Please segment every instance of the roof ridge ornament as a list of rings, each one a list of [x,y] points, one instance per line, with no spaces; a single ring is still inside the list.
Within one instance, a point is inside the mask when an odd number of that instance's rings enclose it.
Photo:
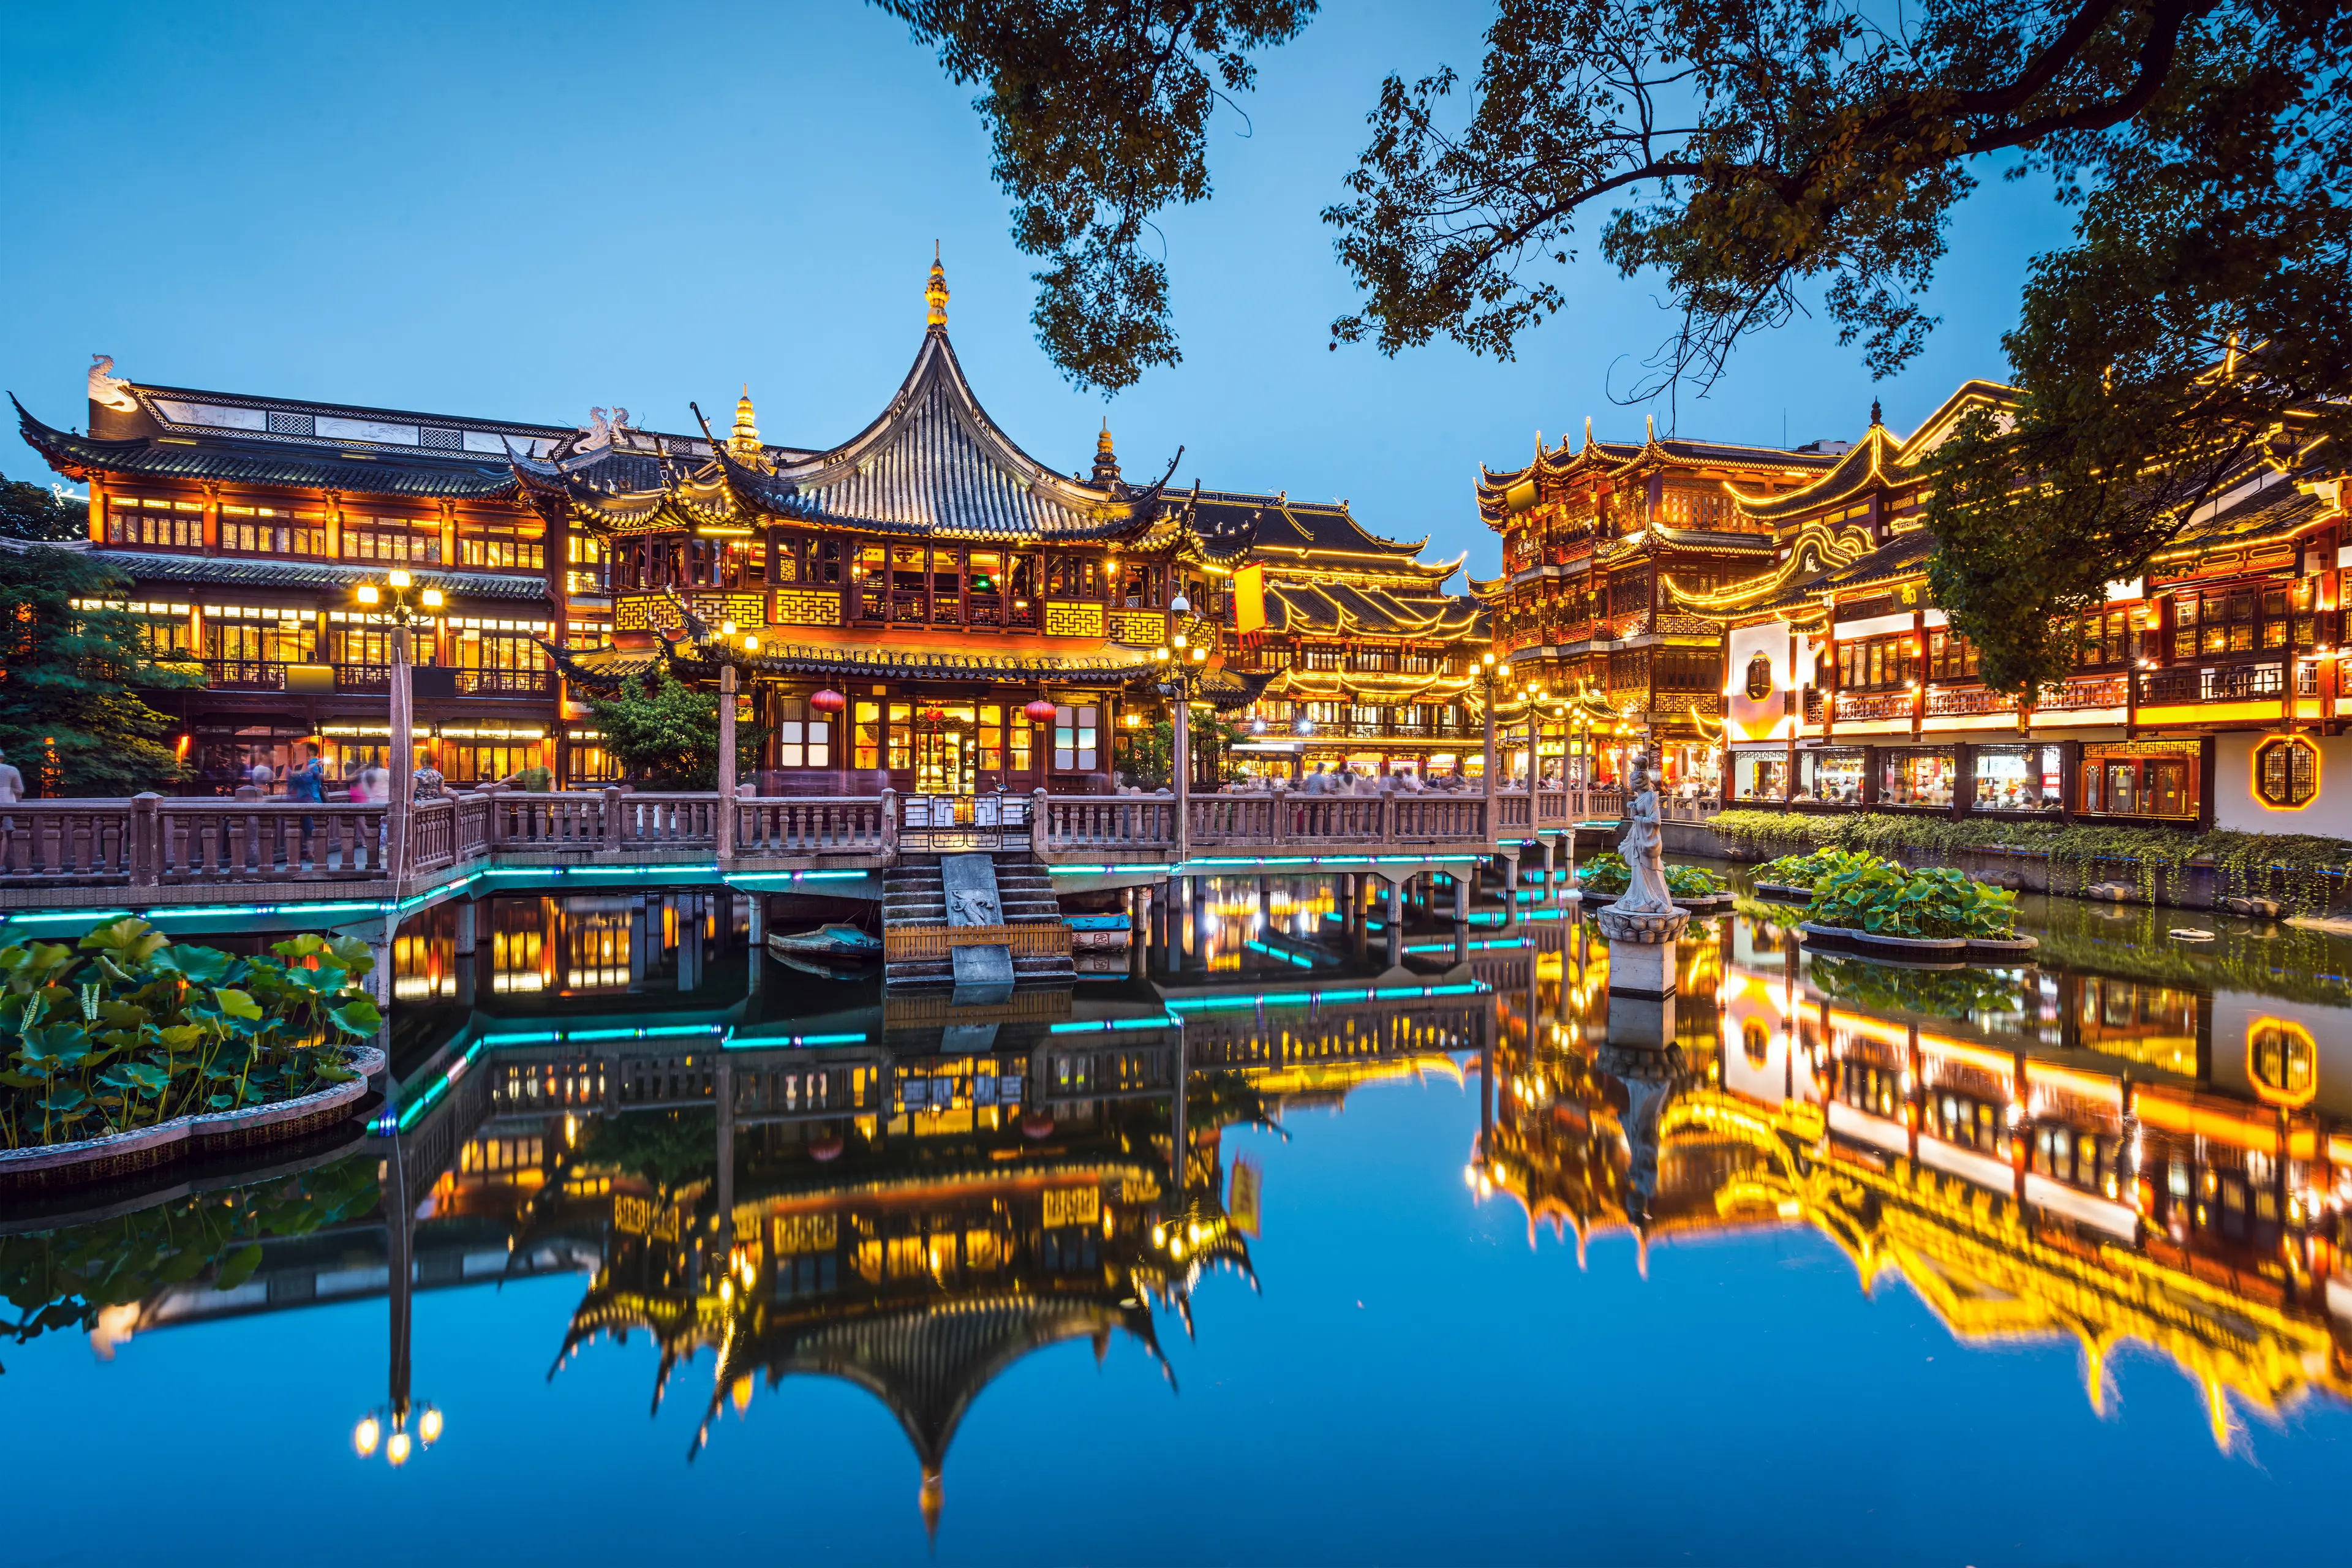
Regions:
[[[127,390],[127,380],[110,374],[115,362],[111,354],[93,353],[91,366],[88,374],[88,396],[90,403],[99,406],[123,412],[136,411],[138,405],[136,400]]]
[[[745,383],[742,387],[734,419],[730,447],[734,454],[748,461],[756,461],[761,457],[763,449],[757,426],[754,406]]]
[[[927,303],[927,325],[932,328],[944,328],[947,321],[946,309],[950,297],[940,256],[939,244],[935,239],[935,254],[924,296]]]

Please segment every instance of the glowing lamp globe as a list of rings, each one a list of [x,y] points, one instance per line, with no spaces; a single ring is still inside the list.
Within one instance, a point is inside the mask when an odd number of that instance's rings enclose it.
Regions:
[[[1042,725],[1052,722],[1055,718],[1058,710],[1055,703],[1041,697],[1025,705],[1022,710],[1024,715],[1034,723]]]
[[[811,696],[808,702],[811,708],[818,711],[831,714],[842,712],[846,705],[846,698],[842,694],[828,689],[820,690]]]

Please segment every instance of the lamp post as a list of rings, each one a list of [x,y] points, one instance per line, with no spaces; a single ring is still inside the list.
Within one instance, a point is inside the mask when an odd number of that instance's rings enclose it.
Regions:
[[[1192,764],[1189,710],[1197,681],[1205,669],[1208,650],[1197,642],[1198,622],[1186,597],[1180,593],[1170,601],[1169,611],[1176,619],[1170,643],[1155,650],[1160,665],[1160,692],[1171,702],[1171,766],[1177,836],[1176,857],[1179,866],[1189,858],[1189,803]]]
[[[362,583],[356,587],[355,599],[364,611],[390,622],[388,676],[389,728],[387,810],[384,840],[384,868],[389,879],[397,884],[405,876],[415,770],[411,626],[440,611],[445,599],[439,588],[416,585],[406,569],[394,567],[382,584]]]

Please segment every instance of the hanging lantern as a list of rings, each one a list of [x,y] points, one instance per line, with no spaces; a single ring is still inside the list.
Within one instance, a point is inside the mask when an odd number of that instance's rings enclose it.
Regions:
[[[1058,711],[1057,705],[1049,700],[1041,697],[1025,705],[1022,710],[1024,715],[1034,723],[1042,725],[1053,722]]]
[[[929,724],[937,725],[945,722],[946,714],[942,707],[935,703],[926,708],[921,714],[923,721]]]
[[[829,714],[840,713],[846,706],[846,698],[842,694],[828,689],[822,689],[812,695],[808,700],[812,710]]]

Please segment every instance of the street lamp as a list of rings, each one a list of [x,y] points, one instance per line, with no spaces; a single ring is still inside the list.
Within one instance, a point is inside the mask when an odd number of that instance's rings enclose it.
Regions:
[[[417,587],[405,568],[392,568],[382,584],[361,583],[355,589],[356,603],[404,629],[414,621],[441,610],[446,603],[442,591],[435,587]]]

